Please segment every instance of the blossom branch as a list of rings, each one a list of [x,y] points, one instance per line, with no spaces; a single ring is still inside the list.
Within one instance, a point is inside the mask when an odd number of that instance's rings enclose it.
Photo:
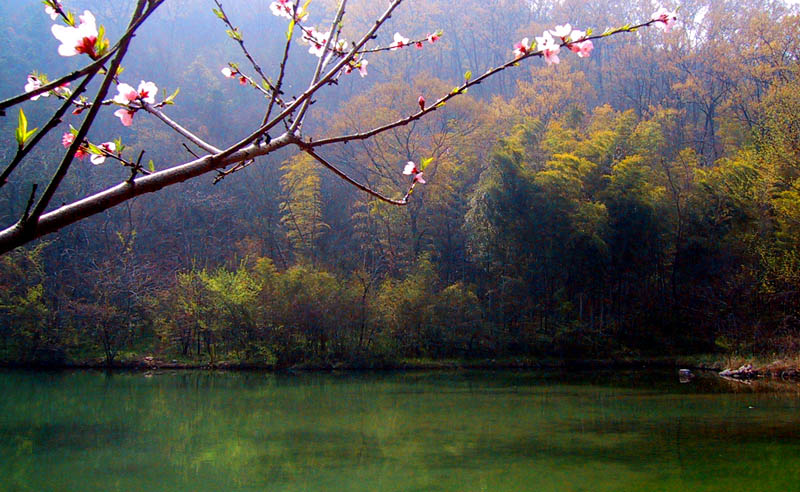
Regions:
[[[137,24],[137,20],[142,16],[147,0],[138,0],[128,31],[129,35],[121,40],[117,53],[112,61],[95,99],[95,103],[89,110],[78,132],[47,187],[34,208],[31,214],[21,225],[26,229],[35,228],[38,220],[48,205],[58,187],[65,176],[75,155],[87,134],[101,106],[99,103],[104,99],[115,77],[122,60],[126,54],[129,44],[133,37],[133,32],[129,29]]]
[[[407,117],[368,131],[305,142],[313,148],[332,144],[367,139],[395,128],[407,125],[420,119],[424,116],[444,106],[449,100],[466,93],[468,89],[481,83],[486,79],[509,68],[519,65],[520,61],[533,57],[545,57],[545,50],[527,52],[523,55],[491,69],[476,78],[467,80],[460,86],[454,88],[451,92],[435,101],[434,103]],[[594,40],[624,32],[632,32],[644,27],[648,27],[659,21],[654,19],[640,24],[610,30],[602,34],[585,37],[584,40]],[[569,45],[568,41],[563,41],[560,46],[565,47]]]
[[[333,36],[328,36],[322,54],[319,59],[310,83],[310,90],[319,80],[320,74],[330,60],[330,56],[327,52],[331,51],[331,46],[337,45],[333,40]],[[311,103],[310,97],[303,104],[297,116],[289,129],[290,133],[294,133],[300,126]],[[340,24],[345,11],[347,0],[340,0],[339,6],[332,22],[329,32],[333,33]]]
[[[33,97],[59,88],[68,83],[95,71],[103,67],[107,61],[111,59],[120,48],[123,42],[131,37],[141,25],[165,0],[150,0],[148,9],[138,18],[136,22],[130,25],[117,43],[102,56],[82,69],[71,73],[52,82],[41,86],[29,92],[26,92],[0,102],[0,116],[5,116],[5,109],[26,101]]]
[[[275,90],[268,78],[263,72],[260,66],[250,54],[238,29],[232,25],[219,0],[214,0],[214,1],[218,8],[221,15],[217,15],[235,35],[229,36],[238,43],[243,53],[253,67],[257,74],[261,77],[263,81],[270,89],[273,93]]]
[[[198,159],[131,180],[127,180],[115,186],[41,215],[34,227],[25,227],[18,223],[0,232],[0,255],[30,241],[56,231],[78,221],[109,209],[135,197],[154,192],[164,188],[202,175],[235,163],[271,153],[289,144],[289,137],[285,134],[266,143],[250,145],[231,154],[224,158],[208,155]]]
[[[41,140],[44,136],[61,123],[61,118],[71,106],[78,95],[83,92],[88,84],[101,68],[98,66],[95,71],[88,74],[81,83],[76,90],[71,93],[70,96],[64,96],[66,100],[53,115],[40,131],[39,130],[29,143],[19,150],[11,162],[0,175],[0,188],[8,182],[8,178],[18,165],[27,155]]]
[[[355,54],[357,50],[369,41],[380,27],[391,15],[394,10],[401,4],[403,0],[393,0],[389,7],[361,39],[354,46],[350,53],[340,61],[324,76],[314,85],[301,94],[279,114],[274,117],[271,121],[263,125],[242,140],[234,144],[217,156],[219,158],[224,158],[251,144],[290,115],[296,111],[298,107],[313,95],[318,90],[330,81]]]

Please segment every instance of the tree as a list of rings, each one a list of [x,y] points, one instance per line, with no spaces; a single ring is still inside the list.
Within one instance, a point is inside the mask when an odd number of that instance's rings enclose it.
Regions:
[[[0,113],[30,98],[51,95],[62,103],[40,128],[30,129],[24,111],[18,114],[17,151],[0,176],[0,187],[6,183],[18,166],[47,133],[55,129],[68,109],[84,115],[79,128],[64,133],[62,141],[67,149],[45,189],[39,195],[37,186],[33,186],[25,209],[18,221],[0,232],[0,252],[6,252],[20,245],[136,197],[215,171],[221,179],[250,165],[257,158],[292,145],[316,160],[343,180],[381,200],[396,205],[406,205],[410,193],[420,181],[421,172],[416,174],[404,198],[391,198],[354,179],[323,155],[328,147],[342,143],[365,140],[421,119],[469,89],[531,57],[544,57],[549,64],[558,62],[557,53],[563,47],[587,56],[595,39],[656,24],[669,29],[676,15],[661,8],[649,21],[595,35],[578,31],[556,33],[556,39],[547,31],[536,46],[525,38],[514,51],[516,56],[473,78],[469,71],[455,89],[435,100],[419,100],[419,110],[398,119],[358,133],[321,138],[308,135],[305,129],[313,126],[306,120],[312,103],[322,89],[334,84],[351,72],[367,73],[367,57],[439,40],[439,32],[429,32],[413,41],[397,33],[389,46],[374,46],[373,38],[404,0],[394,0],[351,44],[343,40],[341,27],[345,18],[346,0],[340,0],[326,32],[306,24],[308,1],[302,7],[287,0],[277,0],[270,5],[272,13],[289,21],[285,46],[277,75],[268,77],[248,49],[242,34],[217,0],[215,12],[248,61],[248,70],[233,63],[223,69],[225,77],[236,79],[263,94],[266,106],[262,123],[232,144],[222,149],[165,114],[165,107],[173,104],[178,92],[157,99],[157,84],[144,81],[136,88],[124,83],[120,68],[135,34],[153,13],[164,4],[164,0],[138,0],[127,28],[115,44],[111,44],[91,12],[86,11],[77,19],[56,0],[46,0],[46,9],[53,19],[60,18],[66,25],[53,26],[53,33],[60,42],[59,53],[63,56],[88,56],[93,61],[81,69],[50,82],[41,74],[30,74],[25,93],[0,102]],[[93,142],[90,133],[100,110],[111,105],[119,106],[115,114],[123,125],[130,127],[143,111],[161,121],[193,146],[194,160],[175,165],[142,163],[142,151],[135,157],[130,157],[121,141]],[[89,155],[94,163],[113,158],[129,170],[127,179],[98,193],[92,193],[48,212],[49,206],[64,181],[74,160]],[[307,89],[291,97],[284,93],[288,54],[299,36],[319,58]],[[103,80],[91,101],[82,95],[95,77]],[[118,93],[113,99],[106,98],[116,82]],[[69,82],[77,82],[77,88],[64,87]]]

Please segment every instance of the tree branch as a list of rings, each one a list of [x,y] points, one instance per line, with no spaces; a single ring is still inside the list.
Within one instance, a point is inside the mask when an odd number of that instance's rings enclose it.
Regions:
[[[53,232],[78,221],[109,209],[128,200],[199,176],[234,163],[271,153],[291,143],[288,135],[284,134],[268,143],[253,145],[238,151],[224,158],[217,156],[207,156],[129,181],[125,181],[115,186],[42,215],[33,229],[26,229],[19,223],[0,232],[0,255],[29,241]]]
[[[202,149],[212,154],[217,154],[221,152],[221,150],[203,140],[167,116],[161,111],[146,103],[147,102],[142,102],[142,108],[149,113],[154,115],[168,126],[183,136]]]

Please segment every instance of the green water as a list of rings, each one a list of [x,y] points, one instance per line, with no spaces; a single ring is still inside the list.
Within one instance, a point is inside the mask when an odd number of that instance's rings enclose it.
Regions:
[[[748,386],[705,377],[690,384],[679,384],[674,373],[571,374],[497,372],[273,375],[269,374],[185,372],[159,374],[83,372],[48,373],[0,371],[0,491],[323,491],[371,490],[390,491],[484,490],[581,491],[792,491],[800,489],[800,396],[797,386]]]

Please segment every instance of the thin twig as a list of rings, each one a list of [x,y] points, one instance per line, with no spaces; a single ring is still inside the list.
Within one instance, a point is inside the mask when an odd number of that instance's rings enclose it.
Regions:
[[[28,201],[26,207],[22,220],[25,221],[29,215],[31,208],[35,202],[35,197],[36,191],[38,187],[38,183],[33,183],[31,193]]]
[[[168,126],[183,136],[202,149],[212,154],[217,154],[221,152],[221,150],[203,140],[173,120],[157,109],[143,101],[141,102],[142,108],[149,113],[154,115]]]
[[[245,56],[251,64],[256,72],[273,92],[275,92],[275,88],[272,85],[267,77],[263,72],[261,68],[249,52],[243,40],[239,37],[232,37],[239,45]],[[238,28],[233,26],[224,10],[220,0],[213,0],[222,14],[221,20],[230,28],[231,32],[238,33]]]
[[[309,90],[318,82],[322,71],[329,61],[332,55],[331,46],[335,46],[334,37],[332,34],[336,31],[336,27],[340,24],[345,11],[347,0],[340,0],[338,8],[330,27],[328,38],[316,67],[309,86]],[[308,108],[312,101],[309,97],[303,104],[299,111],[297,116],[288,131],[293,134],[301,125]]]
[[[407,199],[411,192],[407,193],[405,197],[401,200],[397,200],[389,198],[361,183],[352,178],[322,157],[318,154],[310,147],[299,141],[294,142],[304,151],[334,173],[339,177],[359,189],[383,201],[391,204],[400,206],[407,205]]]

